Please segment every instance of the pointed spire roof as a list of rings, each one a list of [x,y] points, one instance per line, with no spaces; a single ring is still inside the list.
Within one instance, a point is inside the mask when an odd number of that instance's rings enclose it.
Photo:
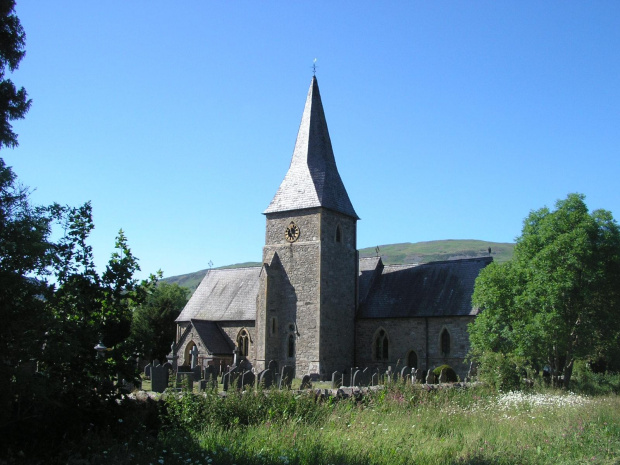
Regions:
[[[276,194],[264,214],[309,208],[322,207],[333,210],[358,219],[337,169],[320,95],[316,77],[313,77],[308,93],[291,163],[289,169]]]

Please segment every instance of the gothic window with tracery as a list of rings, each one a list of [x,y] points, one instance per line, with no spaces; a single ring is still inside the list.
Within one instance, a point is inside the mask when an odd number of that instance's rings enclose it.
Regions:
[[[246,329],[242,329],[239,333],[237,337],[237,344],[239,348],[240,354],[241,356],[246,357],[248,356],[249,352],[249,334]]]

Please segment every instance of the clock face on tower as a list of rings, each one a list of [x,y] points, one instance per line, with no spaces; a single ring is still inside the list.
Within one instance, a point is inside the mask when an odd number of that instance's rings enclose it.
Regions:
[[[293,222],[291,221],[287,228],[286,229],[285,233],[285,237],[288,242],[294,242],[299,238],[300,234],[300,230],[298,226]]]

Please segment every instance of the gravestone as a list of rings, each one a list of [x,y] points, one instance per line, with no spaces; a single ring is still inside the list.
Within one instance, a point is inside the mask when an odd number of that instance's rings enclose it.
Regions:
[[[144,368],[144,374],[146,379],[150,379],[151,375],[151,370],[152,366],[151,364],[147,364]]]
[[[439,384],[443,384],[447,382],[447,372],[445,368],[441,370],[439,377]]]
[[[469,381],[473,380],[477,375],[477,367],[474,363],[473,360],[471,363],[470,361],[470,366],[467,375],[467,377]]]
[[[198,364],[198,351],[197,346],[194,345],[191,350],[190,355],[191,353],[191,363],[190,368],[193,370]]]
[[[370,386],[377,386],[379,383],[379,373],[377,372],[375,372],[372,374]]]
[[[232,366],[234,367],[230,367],[229,371],[224,374],[222,378],[223,388],[224,391],[226,391],[231,387],[235,386],[238,374],[238,367]]]
[[[426,385],[435,384],[435,374],[434,376],[433,370],[429,370],[427,375],[426,378]]]
[[[278,371],[278,365],[277,361],[273,360],[271,360],[268,365],[268,369],[272,371],[273,373],[277,373]]]
[[[357,387],[361,386],[362,375],[362,371],[360,370],[356,370],[353,375],[353,377],[351,385],[353,388],[353,386]]]
[[[343,384],[343,374],[338,371],[334,371],[332,375],[332,382],[331,387],[332,389],[336,389],[340,388]]]
[[[362,386],[369,386],[371,382],[372,373],[370,369],[371,368],[366,367],[362,372],[360,381]]]
[[[410,372],[411,374],[411,369],[407,366],[406,365],[401,369],[400,374],[400,376],[404,384],[405,383],[406,383],[409,378]]]
[[[268,370],[263,370],[259,375],[259,384],[262,388],[267,389],[271,388],[274,384],[274,376],[275,372],[270,369],[266,369]]]
[[[279,389],[288,388],[286,389],[291,389],[292,382],[294,375],[294,368],[286,365],[282,367],[280,381],[279,385]]]
[[[193,377],[193,381],[199,382],[202,378],[202,370],[200,366],[195,366],[192,370]]]
[[[169,370],[164,366],[158,365],[151,368],[151,391],[159,393],[163,393],[168,386]]]
[[[311,389],[312,387],[311,376],[308,374],[307,374],[303,376],[300,388],[302,390],[307,389]]]
[[[189,391],[193,391],[194,373],[190,371],[191,372],[177,372],[176,381],[176,386],[177,388],[181,387],[185,387],[185,384],[187,384],[187,388]]]
[[[412,368],[411,372],[411,376],[410,376],[412,385],[417,383],[417,374],[418,370],[416,368]]]
[[[425,371],[420,369],[417,369],[416,374],[416,382],[419,383],[423,383],[425,374]]]
[[[255,379],[255,375],[253,372],[249,371],[244,371],[238,379],[238,383],[237,385],[239,390],[245,390],[246,388],[250,388],[250,389],[254,387]]]

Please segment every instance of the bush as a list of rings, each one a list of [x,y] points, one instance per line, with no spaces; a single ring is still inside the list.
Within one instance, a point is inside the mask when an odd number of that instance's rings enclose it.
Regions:
[[[522,386],[520,373],[523,371],[523,364],[521,360],[515,357],[495,352],[487,351],[476,359],[479,363],[478,374],[479,379],[500,391],[506,391],[517,390]]]
[[[591,395],[620,394],[620,373],[607,372],[601,373],[595,372],[589,365],[582,361],[577,361],[574,366],[573,375],[571,382],[571,389],[576,392]]]
[[[212,425],[226,428],[255,425],[266,422],[277,423],[292,420],[303,423],[312,424],[320,424],[327,415],[333,408],[329,402],[320,402],[310,393],[296,394],[290,391],[279,391],[275,390],[267,391],[230,392],[224,397],[219,396],[215,390],[200,394],[187,393],[166,395],[165,404],[164,421],[171,425],[181,426],[190,430],[199,431],[206,425]]]
[[[433,372],[436,378],[437,379],[438,379],[441,373],[441,371],[445,369],[446,371],[447,378],[447,382],[458,382],[458,377],[456,373],[449,365],[445,364],[434,369]]]

